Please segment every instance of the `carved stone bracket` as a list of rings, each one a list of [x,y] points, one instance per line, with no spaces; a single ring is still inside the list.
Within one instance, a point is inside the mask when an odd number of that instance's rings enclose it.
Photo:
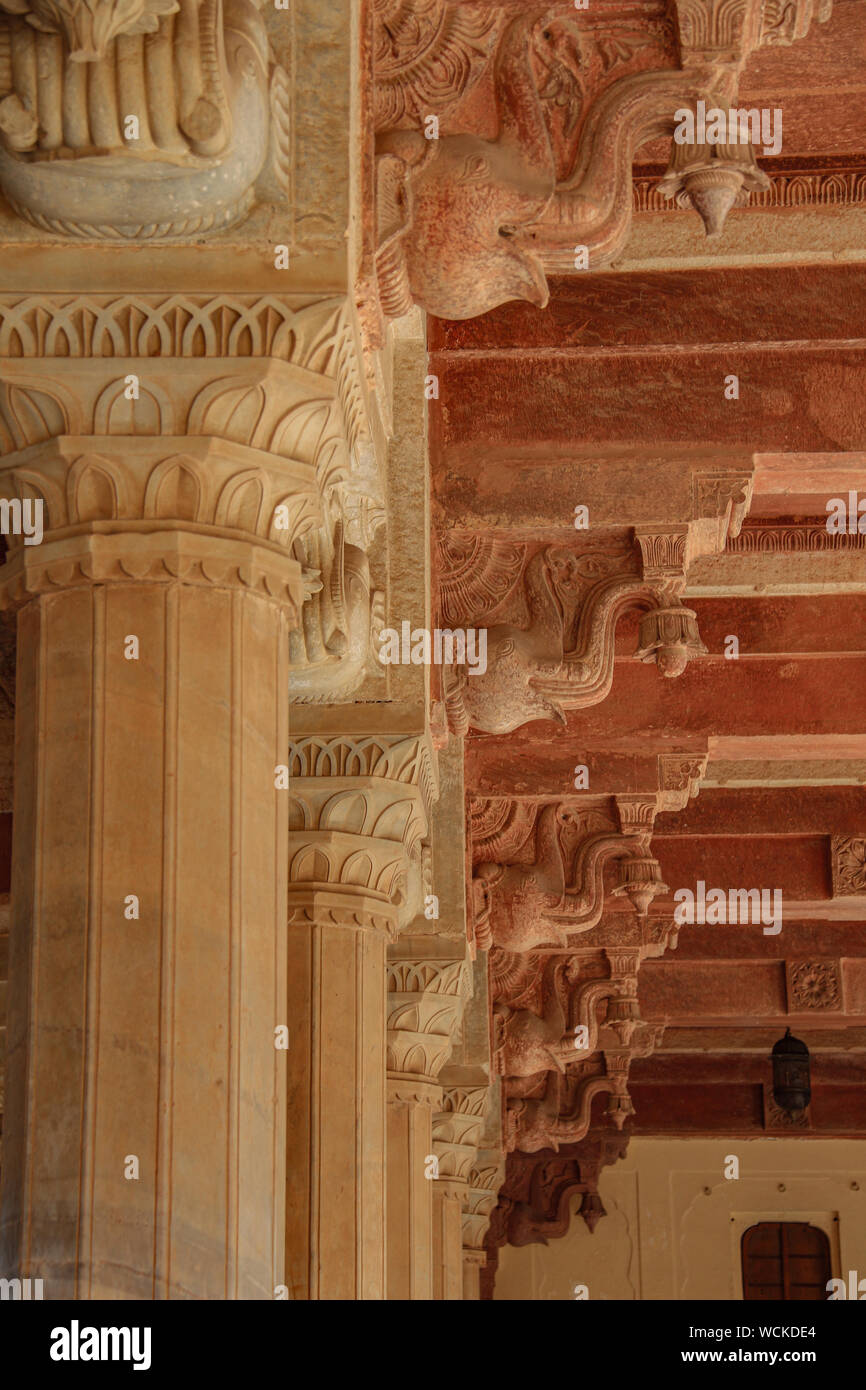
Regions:
[[[648,140],[673,131],[675,111],[706,97],[727,105],[735,100],[738,76],[750,53],[763,44],[787,44],[806,34],[813,18],[828,19],[830,0],[675,0],[676,26],[647,17],[634,21],[629,36],[619,36],[612,15],[605,36],[596,31],[597,16],[560,12],[508,16],[501,24],[494,9],[446,4],[440,0],[382,0],[374,8],[377,153],[375,249],[379,304],[386,315],[402,314],[413,301],[444,318],[470,318],[514,297],[544,306],[548,296],[545,272],[568,273],[575,269],[575,246],[586,250],[591,270],[605,266],[621,252],[631,230],[633,153]],[[668,183],[703,215],[710,235],[718,233],[728,209],[746,189],[763,181],[749,152],[700,149],[676,157]],[[486,103],[463,100],[471,88],[488,79]],[[432,115],[446,123],[433,140],[426,123]]]
[[[598,1183],[603,1169],[626,1156],[628,1136],[612,1131],[597,1131],[578,1143],[564,1146],[558,1152],[548,1149],[532,1154],[513,1152],[508,1155],[505,1175],[485,1240],[487,1267],[482,1274],[482,1297],[491,1297],[499,1249],[506,1243],[521,1246],[560,1238],[568,1232],[573,1198],[581,1194],[580,1214],[592,1232],[604,1211],[598,1196]]]
[[[565,945],[571,936],[590,930],[599,922],[604,906],[604,868],[612,860],[618,861],[620,880],[612,892],[629,897],[639,915],[645,915],[652,898],[666,891],[658,865],[648,849],[656,803],[650,798],[618,798],[621,828],[618,832],[602,806],[594,810],[568,802],[545,805],[537,809],[537,820],[524,837],[525,846],[533,835],[533,859],[522,853],[518,861],[482,859],[477,862],[474,878],[480,882],[474,896],[485,914],[485,926],[496,945],[507,951],[526,952],[544,944]]]
[[[585,708],[606,699],[613,683],[615,629],[620,616],[633,609],[644,610],[637,656],[656,665],[668,678],[681,675],[690,660],[706,651],[698,633],[695,613],[681,604],[679,596],[686,582],[687,532],[646,527],[636,531],[642,563],[631,546],[595,551],[551,546],[537,552],[526,562],[520,591],[512,579],[502,586],[511,609],[523,606],[522,622],[505,620],[487,628],[487,667],[482,673],[470,673],[465,665],[444,669],[443,685],[452,731],[464,734],[469,727],[492,733],[507,733],[536,718],[566,722],[566,711]],[[462,587],[445,573],[442,583],[449,600]]]

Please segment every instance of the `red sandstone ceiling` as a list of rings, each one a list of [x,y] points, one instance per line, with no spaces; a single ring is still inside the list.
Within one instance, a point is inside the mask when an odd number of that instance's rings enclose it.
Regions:
[[[655,796],[662,756],[708,761],[697,798],[656,816],[651,844],[668,890],[653,899],[642,940],[668,943],[641,961],[629,1077],[632,1110],[621,1133],[743,1136],[794,1132],[810,1137],[866,1134],[866,896],[839,886],[839,846],[866,843],[866,534],[827,537],[827,498],[866,485],[866,276],[856,263],[788,265],[576,275],[553,280],[546,310],[515,302],[463,323],[429,319],[430,364],[440,391],[428,409],[439,609],[455,622],[461,560],[471,553],[486,577],[487,622],[520,621],[509,572],[522,548],[559,547],[600,566],[628,548],[632,528],[642,519],[682,521],[693,503],[696,469],[749,473],[751,490],[743,529],[732,527],[720,553],[692,565],[685,596],[708,652],[673,681],[638,657],[640,614],[625,615],[617,626],[611,693],[600,702],[502,733],[468,732],[464,781],[471,824],[496,821],[496,806],[568,805],[573,816],[609,816],[619,794]],[[866,170],[866,5],[842,0],[798,47],[762,50],[749,61],[739,88],[738,104],[784,108],[784,153],[760,162],[766,170]],[[505,1078],[518,1135],[489,1245],[564,1233],[570,1193],[582,1190],[590,1225],[599,1217],[591,1198],[601,1165],[615,1159],[617,1132],[606,1094],[591,1099],[589,1137],[570,1145],[567,1135],[580,1132],[575,1099],[592,1070],[587,1062],[582,1081]],[[687,925],[665,939],[676,887],[698,882],[723,885],[773,884],[785,902],[782,930],[766,935],[758,925]],[[807,1040],[812,1053],[813,1102],[796,1123],[772,1103],[768,1053],[787,1025]],[[515,964],[491,953],[492,993],[510,1007],[557,1017],[551,980]],[[634,943],[630,904],[610,897],[596,939]],[[635,174],[657,178],[668,162],[668,140],[640,151]],[[576,978],[592,978],[594,933],[569,938],[563,956],[583,952]],[[579,764],[587,769],[589,791],[577,794],[572,774]],[[575,506],[588,507],[588,530],[575,533]],[[736,399],[724,390],[731,373],[738,379]],[[556,1112],[558,1129],[537,1119]]]

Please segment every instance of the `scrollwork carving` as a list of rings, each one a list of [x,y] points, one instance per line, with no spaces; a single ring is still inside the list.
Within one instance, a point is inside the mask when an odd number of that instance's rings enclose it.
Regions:
[[[565,945],[571,935],[591,929],[600,920],[604,905],[603,875],[607,861],[619,859],[621,876],[617,891],[630,896],[639,915],[644,915],[653,897],[667,890],[648,847],[651,825],[618,832],[602,811],[593,811],[564,803],[544,805],[538,813],[534,842],[534,860],[508,863],[481,861],[474,872],[490,896],[489,929],[497,946],[507,951],[525,952],[546,944]]]
[[[465,667],[445,668],[444,687],[453,729],[472,727],[491,733],[506,733],[533,719],[548,719],[566,724],[566,711],[588,707],[605,699],[613,682],[615,629],[619,617],[631,608],[648,609],[642,624],[639,657],[656,663],[665,676],[681,675],[689,661],[706,650],[700,640],[694,612],[680,604],[675,594],[684,577],[674,577],[674,561],[685,558],[684,548],[668,553],[663,577],[648,581],[638,571],[632,553],[593,555],[552,546],[533,555],[524,570],[523,591],[529,623],[528,627],[505,621],[487,629],[487,668],[471,675]]]

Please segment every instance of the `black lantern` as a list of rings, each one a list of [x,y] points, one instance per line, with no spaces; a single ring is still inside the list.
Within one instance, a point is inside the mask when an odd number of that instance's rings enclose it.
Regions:
[[[774,1045],[772,1051],[773,1077],[773,1096],[776,1103],[782,1110],[793,1116],[799,1116],[809,1104],[811,1094],[810,1085],[810,1061],[808,1048],[802,1041],[792,1036],[789,1027],[783,1037]]]

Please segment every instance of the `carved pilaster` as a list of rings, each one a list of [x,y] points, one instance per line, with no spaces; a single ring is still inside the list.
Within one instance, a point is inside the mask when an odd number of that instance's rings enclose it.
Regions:
[[[446,1086],[443,1090],[443,1108],[433,1119],[433,1147],[438,1160],[438,1176],[434,1189],[434,1298],[447,1300],[463,1299],[462,1229],[472,1168],[476,1158],[487,1111],[489,1087]]]
[[[382,1024],[386,1011],[386,942],[415,916],[422,903],[422,846],[436,784],[430,743],[424,738],[308,736],[296,739],[289,752],[289,880],[288,893],[290,1010],[299,1020],[299,1037],[288,1052],[289,1086],[299,1109],[289,1132],[288,1246],[290,1270],[299,1298],[385,1297],[386,1037]],[[411,1048],[401,1055],[413,1091],[408,1106],[430,1099],[428,1072],[411,1073]],[[412,1154],[417,1182],[423,1182],[423,1135],[416,1134]],[[419,989],[413,1021],[423,1026],[435,1022],[424,1008]],[[432,1035],[414,1057],[433,1062],[438,1044]],[[444,995],[445,1012],[454,1012],[454,997]],[[334,1204],[333,1193],[339,1191],[344,1201]]]

